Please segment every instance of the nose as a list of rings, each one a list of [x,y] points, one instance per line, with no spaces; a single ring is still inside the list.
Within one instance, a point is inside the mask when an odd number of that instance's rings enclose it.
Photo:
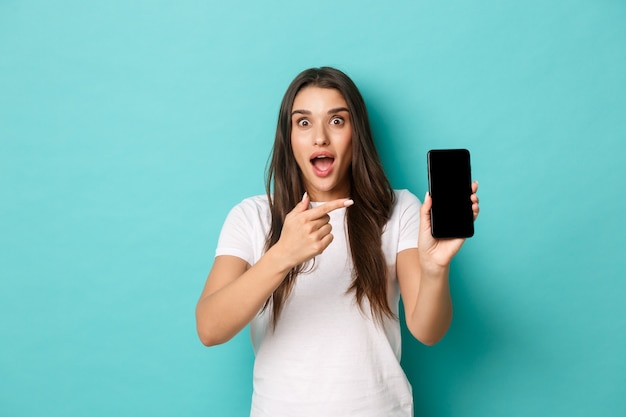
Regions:
[[[324,128],[318,128],[315,133],[315,145],[320,146],[324,146],[329,144],[328,136]]]

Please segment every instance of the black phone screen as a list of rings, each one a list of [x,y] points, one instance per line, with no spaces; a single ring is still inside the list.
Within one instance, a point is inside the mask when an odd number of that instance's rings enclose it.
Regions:
[[[433,238],[464,238],[473,236],[474,230],[471,196],[471,176],[470,153],[465,149],[447,149],[445,150],[429,150],[428,155],[428,165],[429,191],[432,199],[431,218],[431,227]]]

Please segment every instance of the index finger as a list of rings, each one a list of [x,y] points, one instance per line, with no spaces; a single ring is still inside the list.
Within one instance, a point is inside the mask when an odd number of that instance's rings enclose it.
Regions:
[[[308,212],[312,214],[314,218],[318,218],[323,216],[335,210],[342,208],[348,207],[354,204],[354,200],[347,198],[342,198],[344,199],[339,199],[324,203],[316,207],[309,209]]]
[[[476,180],[474,180],[471,185],[472,193],[477,193],[478,189],[478,181]]]

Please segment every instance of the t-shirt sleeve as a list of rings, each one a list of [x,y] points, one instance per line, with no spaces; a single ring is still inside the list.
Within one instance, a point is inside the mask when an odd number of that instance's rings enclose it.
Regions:
[[[222,227],[218,241],[215,256],[228,255],[239,257],[251,265],[254,264],[253,232],[256,228],[250,222],[251,217],[247,205],[243,202],[233,208],[229,213]]]
[[[420,223],[420,214],[421,202],[416,196],[407,190],[403,190],[398,193],[398,202],[400,213],[400,227],[398,247],[397,251],[399,252],[406,249],[417,248]]]

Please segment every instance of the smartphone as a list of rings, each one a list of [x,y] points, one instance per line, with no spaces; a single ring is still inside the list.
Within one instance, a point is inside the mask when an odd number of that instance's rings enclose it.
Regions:
[[[443,149],[439,150],[430,150],[427,155],[429,191],[432,199],[431,218],[431,231],[434,238],[466,238],[474,236],[474,226],[471,197],[471,175],[470,154],[467,149]]]

